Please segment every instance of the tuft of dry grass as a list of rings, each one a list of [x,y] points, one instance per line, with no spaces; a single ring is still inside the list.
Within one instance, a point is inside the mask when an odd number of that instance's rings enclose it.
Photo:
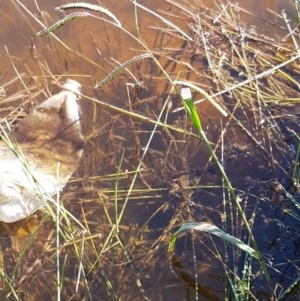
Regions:
[[[59,215],[41,213],[25,222],[13,225],[1,239],[3,261],[1,298],[7,300],[99,300],[181,300],[185,297],[191,300],[221,300],[232,298],[236,300],[259,300],[263,298],[289,300],[291,294],[280,294],[297,278],[293,276],[299,266],[297,259],[289,251],[298,237],[293,237],[291,229],[296,230],[299,217],[299,82],[299,55],[294,24],[287,22],[286,30],[290,40],[285,41],[264,35],[243,25],[240,20],[241,10],[231,3],[224,5],[214,1],[214,8],[208,9],[199,1],[164,1],[160,10],[155,11],[135,1],[131,2],[136,28],[131,31],[110,11],[88,3],[66,4],[64,8],[78,10],[90,8],[87,18],[63,18],[46,27],[23,2],[17,0],[11,5],[34,27],[37,23],[49,37],[38,37],[34,57],[39,71],[24,70],[6,49],[16,77],[2,85],[2,90],[10,94],[1,99],[1,124],[13,124],[35,100],[51,93],[54,84],[71,75],[84,84],[82,109],[86,128],[85,156],[77,174],[50,208]],[[101,55],[103,50],[91,32],[90,44],[79,50],[58,34],[73,27],[77,30],[76,22],[84,22],[90,15],[95,28],[104,28],[102,34],[103,44],[108,44],[116,30],[121,40],[126,38],[134,45],[122,50],[128,53],[128,59]],[[260,256],[258,262],[224,241],[203,233],[192,232],[179,238],[171,258],[167,256],[168,242],[177,228],[188,222],[199,222],[213,224],[252,247],[251,236],[255,239]],[[207,140],[205,144],[183,111],[179,90],[182,85],[192,88],[195,102]],[[63,54],[65,50],[78,64],[78,69],[70,69],[65,58],[65,74],[51,70],[62,70],[58,55],[56,59],[42,52]],[[152,18],[151,27],[143,28],[139,17]],[[101,63],[87,54],[90,47],[102,58]],[[236,195],[243,213],[233,201],[232,190]],[[157,37],[152,45],[150,41],[154,31]],[[56,201],[61,205],[61,211],[55,211]],[[98,12],[105,14],[108,19],[99,18]],[[79,35],[75,38],[82,41],[85,36]],[[172,10],[163,9],[165,3]],[[100,70],[104,80],[99,81]]]

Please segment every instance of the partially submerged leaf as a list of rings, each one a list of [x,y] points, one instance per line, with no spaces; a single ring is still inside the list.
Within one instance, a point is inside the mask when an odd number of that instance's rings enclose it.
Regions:
[[[175,244],[178,234],[187,230],[194,230],[206,232],[215,235],[232,244],[236,247],[244,251],[254,258],[258,259],[258,255],[254,249],[247,245],[239,239],[226,233],[215,225],[205,222],[198,223],[196,222],[191,222],[183,225],[173,234],[170,240],[169,245],[168,251],[173,253],[175,245]]]
[[[193,124],[198,131],[200,131],[202,128],[199,116],[194,104],[191,93],[190,88],[182,88],[181,91],[181,96],[183,100],[184,105],[186,109]]]

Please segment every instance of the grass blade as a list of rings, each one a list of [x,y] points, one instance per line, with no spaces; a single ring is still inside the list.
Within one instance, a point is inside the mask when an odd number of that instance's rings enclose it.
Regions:
[[[212,224],[204,222],[199,223],[195,222],[191,222],[183,225],[173,234],[170,240],[168,250],[169,252],[173,252],[174,250],[176,240],[178,235],[183,232],[187,230],[195,230],[209,233],[219,237],[235,246],[236,247],[244,251],[254,258],[258,259],[258,257],[256,251],[252,248],[244,243],[239,239],[226,233],[222,230],[216,226]]]
[[[192,96],[190,88],[182,88],[181,91],[181,96],[183,100],[184,105],[186,109],[193,124],[198,131],[201,131],[202,128],[199,116],[194,104],[193,99],[192,101]]]

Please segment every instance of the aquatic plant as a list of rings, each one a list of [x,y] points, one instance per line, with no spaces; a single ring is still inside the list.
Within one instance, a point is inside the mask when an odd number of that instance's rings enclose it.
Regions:
[[[102,6],[82,2],[65,4],[58,8],[59,12],[74,12],[47,26],[19,0],[14,0],[12,5],[30,25],[31,33],[44,33],[33,39],[31,50],[40,69],[40,75],[22,74],[16,66],[17,81],[23,88],[18,105],[18,114],[22,113],[19,103],[30,103],[34,98],[52,90],[52,81],[57,82],[70,73],[84,83],[82,97],[88,116],[87,145],[83,163],[67,191],[53,200],[51,219],[45,218],[16,257],[17,264],[10,268],[9,259],[2,275],[6,287],[1,293],[1,298],[20,300],[22,291],[31,293],[30,289],[43,287],[46,293],[58,290],[54,300],[74,298],[92,300],[117,300],[128,298],[135,300],[165,299],[170,297],[175,285],[191,300],[208,299],[260,300],[258,287],[263,286],[267,298],[288,300],[289,296],[278,293],[278,286],[289,286],[276,277],[284,278],[286,273],[290,283],[294,275],[283,272],[285,266],[290,272],[297,269],[297,261],[272,258],[279,240],[265,243],[263,233],[270,223],[276,222],[287,246],[290,233],[283,218],[270,219],[266,212],[275,208],[277,200],[282,202],[277,209],[286,218],[299,218],[297,188],[299,184],[299,141],[297,130],[297,113],[290,114],[299,100],[296,92],[300,85],[294,77],[299,72],[297,44],[292,40],[292,46],[243,26],[237,14],[246,12],[232,3],[222,4],[214,1],[215,8],[208,9],[197,1],[163,1],[158,12],[133,0],[132,5],[134,30]],[[219,268],[222,288],[215,290],[214,283],[203,284],[215,266]],[[150,25],[148,38],[139,22],[145,15],[155,19]],[[79,32],[74,44],[63,36],[66,27],[74,36]],[[94,23],[88,32],[80,32],[81,21]],[[191,88],[193,97],[181,97],[180,88]],[[114,41],[118,46],[118,52],[102,52]],[[129,48],[121,48],[121,36],[131,41]],[[13,123],[16,113],[6,109],[8,120]],[[13,254],[16,247],[5,248],[4,255]],[[293,184],[290,189],[280,183],[280,179]],[[296,35],[290,23],[289,36]],[[165,257],[169,244],[172,256]],[[154,31],[156,40],[147,41]],[[253,176],[255,168],[262,178]],[[4,103],[10,108],[10,97]],[[21,89],[16,84],[10,90]],[[271,178],[280,175],[279,182]],[[87,48],[97,55],[93,58]],[[207,229],[220,236],[211,235]],[[102,31],[99,43],[99,27]],[[51,55],[43,57],[47,50]],[[36,255],[36,261],[29,260]],[[49,285],[44,288],[45,279]]]

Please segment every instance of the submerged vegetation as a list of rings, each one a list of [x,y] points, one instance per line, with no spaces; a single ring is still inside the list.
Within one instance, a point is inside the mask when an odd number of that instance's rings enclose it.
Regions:
[[[24,114],[24,110],[42,96],[52,94],[53,83],[58,84],[71,76],[83,84],[81,107],[86,139],[86,145],[81,166],[63,194],[55,197],[49,206],[28,220],[10,226],[2,224],[2,239],[1,300],[270,300],[291,300],[300,296],[299,267],[300,174],[299,101],[300,78],[298,35],[299,17],[299,1],[292,2],[295,13],[294,20],[284,12],[281,17],[281,25],[265,23],[283,31],[284,37],[271,37],[269,32],[243,25],[242,18],[248,12],[231,3],[214,2],[210,8],[197,1],[180,1],[164,0],[159,11],[132,0],[128,9],[132,13],[130,23],[102,6],[83,2],[69,3],[58,7],[59,20],[44,24],[40,19],[47,14],[36,5],[39,19],[25,1],[11,0],[9,4],[35,35],[30,48],[31,57],[24,68],[6,47],[6,56],[17,77],[2,85],[3,96],[0,100],[1,127],[4,131]],[[187,98],[180,93],[182,87],[192,94]],[[4,95],[14,90],[16,94]]]

